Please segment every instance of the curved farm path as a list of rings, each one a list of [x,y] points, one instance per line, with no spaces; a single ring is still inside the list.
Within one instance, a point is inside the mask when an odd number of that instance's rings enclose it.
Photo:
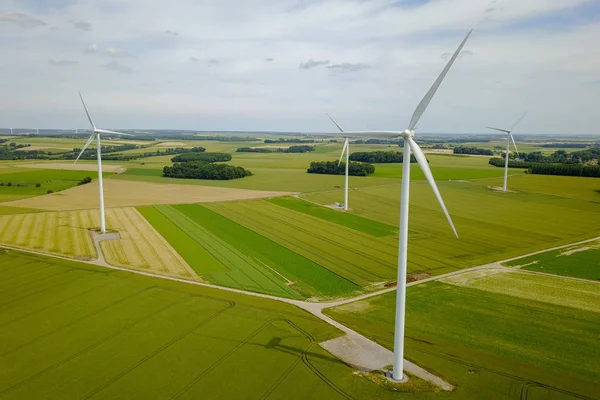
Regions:
[[[195,285],[287,303],[300,308],[346,333],[344,336],[321,343],[321,346],[357,369],[368,371],[383,369],[392,363],[393,357],[393,352],[376,343],[368,338],[323,314],[324,309],[334,307],[396,291],[394,287],[355,297],[331,302],[311,302],[295,300],[264,294],[172,277],[110,265],[104,259],[100,245],[100,241],[115,239],[117,234],[92,234],[99,257],[95,260],[81,262],[140,275]],[[554,247],[496,262],[452,272],[408,283],[407,286],[412,286],[457,275],[476,270],[489,269],[505,269],[514,271],[515,267],[505,267],[500,264],[517,259],[572,246],[600,240],[600,236],[582,241]],[[439,377],[405,359],[404,365],[407,372],[431,383],[445,390],[452,390],[453,386]],[[69,258],[45,253],[0,245],[0,248],[4,248],[63,259],[75,261]],[[576,279],[600,284],[600,282],[588,280],[516,269],[524,273],[548,275],[561,279]]]

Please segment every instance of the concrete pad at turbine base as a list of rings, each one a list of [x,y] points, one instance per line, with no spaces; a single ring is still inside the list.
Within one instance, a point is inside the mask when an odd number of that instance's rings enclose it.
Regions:
[[[369,340],[364,340],[364,337],[351,335],[344,336],[320,343],[322,347],[358,370],[365,372],[370,372],[376,370],[380,370],[393,363],[393,353],[387,349]]]
[[[359,334],[347,334],[347,335],[324,342],[320,343],[323,348],[358,370],[365,372],[369,372],[377,370],[385,370],[386,367],[393,364],[393,352]],[[444,390],[449,391],[453,390],[453,386],[439,377],[411,362],[404,359],[404,371],[431,383]],[[395,383],[405,383],[404,379],[400,382],[394,380]]]

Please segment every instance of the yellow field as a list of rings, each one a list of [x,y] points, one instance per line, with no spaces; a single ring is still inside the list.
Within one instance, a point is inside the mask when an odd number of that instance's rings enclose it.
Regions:
[[[239,189],[193,185],[162,184],[122,180],[105,179],[104,184],[105,203],[106,207],[121,207],[162,204],[178,204],[208,202],[273,197],[291,194],[284,192],[275,192]],[[3,203],[4,206],[31,208],[54,211],[90,209],[98,206],[98,191],[97,180],[92,183],[75,187],[56,193]]]
[[[96,171],[98,170],[96,162],[92,163],[82,163],[80,162],[76,164],[72,163],[19,163],[14,165],[23,168],[30,168],[45,169],[62,170],[85,171]],[[107,172],[122,173],[126,171],[126,168],[119,165],[107,164],[103,164],[103,172],[106,173]]]
[[[79,211],[75,212],[61,212],[28,214],[8,215],[0,216],[0,244],[48,253],[56,254],[68,257],[87,260],[96,258],[97,254],[90,234],[87,228],[93,226],[94,215],[98,212],[88,211]]]
[[[86,260],[94,260],[98,257],[90,229],[99,227],[99,214],[97,210],[81,210],[75,211],[37,213],[0,216],[0,244],[20,248],[72,258]],[[168,243],[143,217],[135,208],[116,208],[106,210],[107,230],[118,231],[122,239],[101,241],[100,246],[106,262],[112,265],[148,271],[154,273],[190,279],[199,279],[190,267]]]
[[[119,231],[121,240],[109,240],[100,242],[102,252],[107,263],[113,265],[136,269],[147,270],[154,273],[191,279],[196,279],[196,274],[181,257],[135,208],[117,208],[107,210],[107,229]]]

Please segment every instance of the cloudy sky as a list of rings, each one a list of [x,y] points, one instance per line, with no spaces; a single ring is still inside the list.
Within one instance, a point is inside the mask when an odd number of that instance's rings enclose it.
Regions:
[[[468,30],[474,27],[474,33],[417,128],[422,132],[482,133],[486,124],[509,126],[526,110],[530,111],[519,131],[529,133],[600,133],[600,0],[103,0],[0,0],[0,127],[88,127],[76,91],[81,89],[98,126],[109,128],[169,128],[203,130],[329,131],[333,128],[324,113],[331,113],[348,129],[404,129],[414,109]]]

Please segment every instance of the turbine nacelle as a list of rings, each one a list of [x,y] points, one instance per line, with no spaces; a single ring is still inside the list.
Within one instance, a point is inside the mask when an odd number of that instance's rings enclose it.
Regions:
[[[414,130],[413,130],[405,129],[400,136],[404,139],[413,138],[415,137],[415,133]]]

